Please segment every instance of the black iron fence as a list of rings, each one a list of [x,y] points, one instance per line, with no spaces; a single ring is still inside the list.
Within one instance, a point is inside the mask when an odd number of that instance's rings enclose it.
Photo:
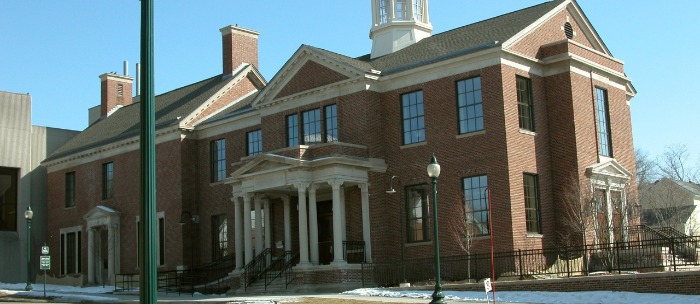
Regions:
[[[609,273],[677,271],[692,269],[700,269],[700,237],[688,237],[650,238],[646,236],[623,242],[605,243],[582,246],[499,252],[495,252],[493,262],[496,279],[510,277],[521,280],[547,278],[581,276],[602,272]],[[435,280],[434,258],[405,260],[405,263],[362,263],[362,282],[364,286],[394,286],[404,282],[414,283]],[[462,255],[440,257],[442,281],[454,281],[479,280],[490,277],[492,259],[490,253],[475,253]]]

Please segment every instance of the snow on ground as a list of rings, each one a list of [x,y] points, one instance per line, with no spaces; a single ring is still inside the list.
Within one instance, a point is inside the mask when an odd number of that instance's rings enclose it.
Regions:
[[[497,303],[507,303],[512,302],[546,304],[662,304],[666,303],[683,304],[700,303],[700,295],[657,294],[647,293],[620,292],[604,291],[568,292],[505,291],[497,291]],[[63,301],[117,302],[121,299],[112,295],[113,286],[99,287],[77,287],[46,284],[46,296],[59,298]],[[430,299],[433,291],[425,290],[421,291],[415,290],[400,291],[378,288],[354,289],[341,294],[348,295],[384,297]],[[44,285],[39,283],[33,285],[34,290],[29,292],[24,291],[25,283],[13,284],[0,283],[0,293],[15,294],[19,296],[42,297]],[[478,301],[485,303],[486,296],[484,292],[474,292],[444,291],[447,300]],[[201,294],[194,294],[195,298],[209,297]],[[216,297],[225,298],[225,294]]]
[[[656,304],[670,303],[679,304],[691,303],[695,304],[700,303],[700,295],[657,294],[647,293],[601,291],[571,292],[507,291],[496,291],[497,303],[503,302],[507,303],[510,302],[548,304]],[[397,291],[386,289],[371,288],[367,289],[358,289],[345,292],[342,294],[354,295],[388,297],[401,297],[430,299],[432,295],[432,291]],[[486,294],[483,292],[443,291],[446,300],[481,301],[486,301]],[[490,292],[489,299],[493,296]]]

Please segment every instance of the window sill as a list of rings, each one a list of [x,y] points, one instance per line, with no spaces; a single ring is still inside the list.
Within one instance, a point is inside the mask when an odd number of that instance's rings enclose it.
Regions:
[[[534,136],[538,135],[537,134],[536,132],[528,130],[523,129],[519,129],[519,132],[523,134]]]
[[[224,184],[225,179],[223,180],[222,180],[214,182],[210,182],[209,185],[212,186],[216,186]]]
[[[419,146],[423,146],[427,145],[427,141],[422,141],[424,142],[421,142],[410,144],[400,146],[400,149],[406,149],[415,147]]]
[[[462,134],[455,135],[457,139],[466,138],[474,136],[482,135],[486,133],[486,131],[484,130],[478,130],[480,131],[476,131]]]
[[[433,242],[431,241],[424,241],[420,242],[415,242],[407,243],[406,242],[405,247],[411,247],[424,246],[433,244]]]
[[[527,238],[542,238],[544,237],[543,234],[535,233],[527,233]]]

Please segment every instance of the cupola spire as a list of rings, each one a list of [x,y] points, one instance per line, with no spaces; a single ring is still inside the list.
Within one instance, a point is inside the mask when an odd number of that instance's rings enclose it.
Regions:
[[[372,0],[372,15],[373,21],[370,36],[373,42],[371,58],[375,58],[392,53],[431,36],[433,28],[429,21],[428,6],[428,0]]]

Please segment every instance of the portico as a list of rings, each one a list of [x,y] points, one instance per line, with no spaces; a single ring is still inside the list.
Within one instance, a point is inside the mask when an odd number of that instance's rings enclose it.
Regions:
[[[258,254],[275,243],[273,238],[284,240],[282,246],[284,251],[299,252],[299,262],[296,267],[310,268],[321,265],[323,261],[319,252],[319,204],[332,206],[332,217],[321,217],[326,225],[329,218],[332,223],[332,243],[324,248],[330,249],[332,255],[331,266],[341,267],[347,263],[343,249],[348,234],[347,215],[348,210],[359,210],[361,214],[361,233],[364,244],[364,259],[371,262],[371,248],[369,206],[369,172],[383,172],[387,169],[384,161],[376,159],[363,159],[346,156],[332,156],[308,160],[272,154],[264,154],[255,157],[233,173],[225,182],[232,186],[232,197],[234,216],[236,270],[240,270]],[[274,222],[283,224],[283,230],[272,227],[270,216],[273,204],[281,204],[283,209],[283,220]],[[296,217],[298,231],[292,231],[292,206],[296,202]],[[359,189],[359,201],[346,202],[345,193],[357,193]],[[283,238],[279,235],[272,236],[272,231],[283,231]]]

